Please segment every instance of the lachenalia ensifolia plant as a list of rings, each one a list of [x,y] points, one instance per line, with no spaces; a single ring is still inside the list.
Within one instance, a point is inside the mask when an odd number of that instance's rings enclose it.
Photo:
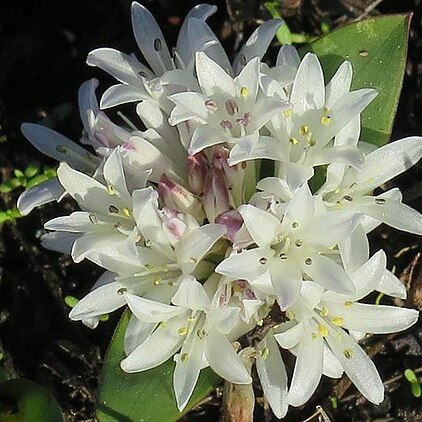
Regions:
[[[46,222],[41,244],[50,249],[70,254],[76,263],[88,259],[106,271],[70,312],[70,318],[95,329],[101,316],[127,306],[132,314],[126,330],[121,370],[130,373],[146,371],[174,358],[173,387],[178,409],[182,411],[188,403],[202,369],[209,367],[229,384],[251,385],[251,363],[255,364],[264,395],[277,419],[285,416],[289,406],[299,406],[310,400],[323,375],[337,379],[345,373],[369,402],[380,404],[385,389],[375,366],[358,342],[368,333],[383,334],[405,330],[417,321],[418,311],[387,305],[374,305],[360,301],[374,291],[403,299],[407,289],[386,267],[386,254],[381,250],[370,256],[367,234],[381,223],[415,234],[422,234],[422,216],[402,202],[402,194],[395,188],[378,194],[378,188],[417,162],[422,155],[422,137],[408,137],[378,148],[360,140],[361,114],[378,94],[373,88],[351,89],[353,71],[351,63],[345,60],[327,82],[317,55],[308,52],[301,59],[294,46],[281,46],[274,67],[261,61],[282,21],[273,19],[262,24],[242,47],[232,63],[206,21],[216,8],[204,3],[193,8],[186,17],[171,55],[155,19],[143,5],[132,3],[133,31],[146,65],[133,56],[105,47],[90,52],[87,63],[105,70],[119,82],[106,90],[97,105],[97,80],[86,81],[79,90],[79,108],[84,127],[81,146],[50,129],[34,124],[23,124],[22,132],[36,148],[60,162],[56,178],[23,193],[17,202],[22,213],[28,214],[33,208],[68,195],[76,201],[81,210]],[[145,130],[112,122],[106,114],[107,109],[132,102]],[[280,348],[296,357],[292,377],[288,379]],[[325,176],[312,191],[308,182],[315,179],[315,169],[325,167]],[[255,332],[253,345],[244,343]]]

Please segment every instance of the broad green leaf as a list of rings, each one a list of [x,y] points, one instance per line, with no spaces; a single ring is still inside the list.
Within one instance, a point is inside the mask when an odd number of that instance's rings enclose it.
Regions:
[[[353,68],[353,78],[352,89],[367,88],[375,88],[379,94],[362,114],[362,132],[361,139],[379,146],[385,144],[389,140],[400,95],[406,62],[410,15],[387,15],[349,24],[317,40],[300,50],[302,55],[309,51],[314,52],[320,58],[326,77],[326,81],[330,79],[340,64],[345,60],[351,61]]]
[[[194,393],[184,412],[180,413],[177,408],[173,391],[172,380],[174,365],[172,358],[157,368],[135,374],[128,374],[123,372],[120,367],[121,360],[125,357],[123,349],[124,335],[131,314],[127,310],[123,315],[116,329],[106,355],[100,381],[97,403],[97,420],[101,422],[117,421],[122,422],[138,421],[149,422],[169,422],[177,420],[207,396],[219,384],[219,377],[210,369],[202,370]]]
[[[0,384],[0,420],[6,422],[38,421],[47,422],[64,422],[64,418],[60,407],[50,392],[44,388],[32,381],[24,379],[13,379]]]

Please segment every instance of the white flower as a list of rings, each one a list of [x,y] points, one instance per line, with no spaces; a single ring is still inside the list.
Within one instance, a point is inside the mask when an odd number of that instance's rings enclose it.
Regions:
[[[222,143],[226,143],[233,148],[230,154],[229,164],[236,164],[231,158],[239,150],[248,156],[252,153],[259,138],[259,131],[266,122],[278,111],[286,107],[286,103],[276,98],[262,97],[258,95],[260,72],[260,62],[258,57],[249,61],[237,77],[233,78],[215,62],[202,52],[197,52],[196,57],[196,71],[200,87],[202,92],[182,92],[169,97],[176,105],[170,116],[170,124],[175,125],[188,121],[192,121],[198,124],[193,133],[189,150],[189,154],[195,154],[208,147]]]
[[[385,260],[379,252],[350,275],[356,289],[355,293],[350,295],[337,293],[332,291],[325,291],[317,285],[308,281],[304,281],[300,297],[287,313],[292,321],[281,325],[276,331],[275,337],[282,347],[292,350],[297,358],[293,377],[289,388],[288,403],[294,406],[299,406],[307,401],[317,387],[322,374],[337,378],[344,370],[359,390],[369,401],[378,404],[383,400],[384,387],[374,364],[357,343],[353,336],[363,333],[383,334],[405,330],[418,320],[418,311],[411,309],[407,309],[391,306],[363,304],[356,302],[370,291],[376,289],[385,271]]]
[[[175,357],[176,363],[173,378],[174,388],[179,411],[185,407],[194,389],[201,369],[209,365],[218,374],[230,382],[238,384],[249,384],[252,380],[242,362],[234,350],[227,337],[237,321],[238,308],[234,307],[217,308],[215,303],[211,302],[206,291],[206,284],[203,286],[192,277],[187,277],[182,281],[178,290],[172,299],[173,306],[155,302],[126,293],[124,295],[129,306],[134,315],[143,323],[153,323],[157,326],[150,335],[122,361],[121,366],[127,372],[139,372],[158,366],[180,350]]]
[[[363,160],[362,153],[354,146],[348,145],[334,146],[330,143],[337,134],[351,121],[358,116],[377,94],[375,90],[365,89],[349,92],[352,75],[352,70],[349,62],[344,62],[326,88],[321,66],[315,54],[308,53],[302,60],[298,69],[290,92],[286,92],[283,87],[275,80],[270,81],[267,76],[264,92],[267,96],[275,96],[288,101],[291,105],[291,109],[275,115],[267,125],[273,137],[268,141],[263,142],[258,146],[266,151],[265,156],[281,162],[279,175],[288,174],[292,163],[302,167],[303,178],[302,183],[313,175],[308,172],[315,166],[334,162],[347,163],[355,167],[361,167]]]
[[[281,221],[269,212],[261,210],[251,205],[242,205],[239,209],[244,221],[245,225],[257,247],[238,253],[234,253],[217,266],[217,272],[231,278],[248,280],[255,287],[266,290],[268,295],[275,295],[281,308],[285,309],[293,304],[299,294],[303,278],[305,274],[316,282],[328,289],[344,292],[351,292],[355,289],[349,277],[337,262],[329,257],[334,253],[333,249],[347,234],[351,232],[358,222],[357,217],[353,214],[341,212],[320,213],[309,190],[308,186],[304,185],[287,205]]]
[[[366,230],[369,231],[376,227],[379,223],[383,222],[395,228],[417,234],[422,234],[422,214],[401,202],[402,197],[400,191],[395,188],[376,196],[371,196],[372,191],[406,170],[420,160],[422,156],[422,137],[409,137],[391,143],[374,150],[365,156],[364,164],[361,169],[355,169],[347,166],[328,168],[330,177],[320,191],[327,203],[332,204],[337,208],[356,210],[370,217],[363,220]]]

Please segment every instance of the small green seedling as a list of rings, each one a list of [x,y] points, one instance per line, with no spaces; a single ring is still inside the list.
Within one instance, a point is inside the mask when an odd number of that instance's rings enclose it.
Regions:
[[[404,375],[407,380],[410,384],[412,395],[417,398],[421,397],[422,391],[421,386],[414,371],[411,369],[407,369],[404,371]]]

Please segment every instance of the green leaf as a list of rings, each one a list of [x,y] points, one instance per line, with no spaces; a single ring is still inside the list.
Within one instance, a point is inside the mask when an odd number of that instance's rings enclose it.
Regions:
[[[177,408],[173,391],[172,380],[174,363],[171,359],[158,367],[150,370],[134,374],[128,374],[123,372],[120,367],[121,360],[125,357],[123,347],[124,335],[130,316],[130,311],[125,311],[116,329],[106,355],[100,381],[97,403],[97,420],[101,422],[109,422],[114,421],[125,422],[142,420],[144,422],[171,422],[177,420],[207,396],[219,384],[219,377],[209,368],[202,371],[196,387],[191,399],[184,411],[180,413]]]
[[[378,96],[365,110],[362,115],[362,132],[361,139],[379,146],[385,144],[389,140],[399,100],[406,63],[410,15],[387,15],[349,24],[332,32],[300,50],[302,55],[309,51],[313,52],[318,55],[324,69],[326,80],[330,79],[340,64],[345,60],[351,61],[353,68],[353,78],[352,89],[367,88],[374,88],[379,92]]]
[[[55,399],[48,390],[32,381],[24,379],[13,379],[0,384],[0,420],[6,422],[36,421],[51,422],[64,422],[64,418],[60,407]]]

